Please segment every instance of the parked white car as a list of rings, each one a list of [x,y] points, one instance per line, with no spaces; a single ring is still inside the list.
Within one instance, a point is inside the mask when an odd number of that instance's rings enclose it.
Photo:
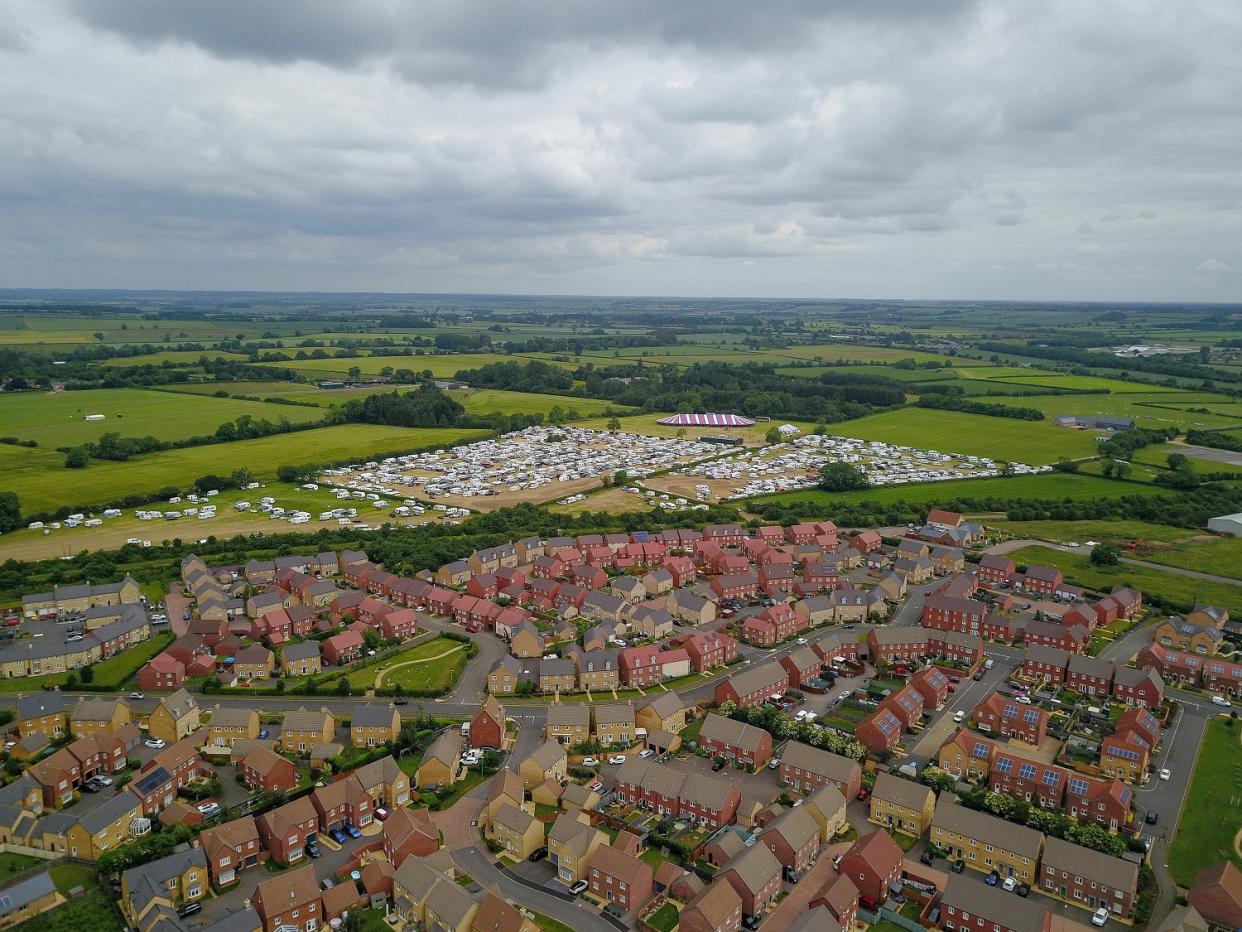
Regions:
[[[608,763],[611,765],[617,765],[625,763],[626,759],[626,755],[613,755],[608,758]]]

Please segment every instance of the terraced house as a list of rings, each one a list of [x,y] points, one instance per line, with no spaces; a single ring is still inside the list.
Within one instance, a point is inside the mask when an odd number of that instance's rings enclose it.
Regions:
[[[1046,842],[1040,873],[1040,888],[1047,894],[1090,910],[1104,907],[1117,917],[1131,917],[1137,899],[1138,869],[1136,864],[1050,836]]]
[[[852,759],[796,741],[791,740],[786,744],[778,771],[778,775],[781,783],[803,793],[811,793],[826,785],[835,786],[846,799],[853,799],[861,788],[862,771],[858,763]]]
[[[870,800],[869,820],[885,827],[916,838],[921,837],[931,823],[935,807],[935,795],[927,786],[910,781],[889,773],[880,773],[877,777]]]
[[[961,806],[950,792],[942,792],[937,802],[930,830],[930,841],[948,853],[950,859],[960,859],[969,867],[986,874],[994,870],[1002,876],[1015,878],[1021,882],[1033,885],[1038,877],[1038,864],[1044,841],[1043,834],[1031,828],[1006,821],[995,816]]]
[[[115,849],[141,835],[150,831],[150,822],[143,818],[142,802],[134,793],[124,789],[69,826],[65,833],[67,853],[72,857],[96,860],[106,851]]]
[[[698,740],[700,745],[707,753],[709,757],[737,762],[751,768],[761,767],[770,760],[772,753],[772,734],[760,727],[741,722],[712,713],[708,713],[702,724]]]

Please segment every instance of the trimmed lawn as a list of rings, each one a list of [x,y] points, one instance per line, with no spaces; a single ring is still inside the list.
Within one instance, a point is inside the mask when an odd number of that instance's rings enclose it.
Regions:
[[[361,911],[361,923],[358,932],[392,932],[392,927],[388,925],[384,919],[385,910],[381,909],[368,909]]]
[[[640,856],[640,860],[649,865],[653,871],[657,870],[662,863],[673,861],[661,851],[654,847],[648,847]]]
[[[576,932],[571,927],[552,918],[532,911],[533,920],[538,927],[544,932]]]
[[[77,887],[88,888],[97,882],[97,872],[90,866],[66,863],[53,866],[48,870],[58,891],[67,895],[69,891]]]
[[[372,665],[349,673],[346,678],[355,689],[370,689],[374,684],[375,678],[382,670],[384,677],[380,684],[386,688],[399,684],[406,688],[434,688],[430,686],[414,686],[414,680],[439,682],[453,666],[460,667],[445,688],[450,688],[464,664],[467,645],[448,638],[438,637],[422,642],[387,659],[382,666]],[[398,665],[418,661],[423,661],[451,651],[446,657],[397,669]]]
[[[1242,821],[1242,749],[1238,746],[1242,728],[1230,719],[1218,718],[1209,723],[1180,822],[1169,851],[1169,868],[1176,882],[1183,887],[1189,886],[1197,872],[1203,868],[1227,859],[1242,868],[1242,860],[1235,845],[1235,836]]]
[[[1242,586],[1191,578],[1144,567],[1122,564],[1112,567],[1096,567],[1087,557],[1068,554],[1045,547],[1034,546],[1023,548],[1008,555],[1017,563],[1051,565],[1061,569],[1067,580],[1091,589],[1108,592],[1115,584],[1131,585],[1143,593],[1146,599],[1160,598],[1168,608],[1180,611],[1190,611],[1196,603],[1206,603],[1226,608],[1233,616],[1242,613]]]
[[[43,859],[29,856],[14,852],[2,852],[0,856],[0,877],[23,871],[46,862]]]
[[[669,932],[678,925],[679,917],[677,909],[673,904],[667,902],[647,919],[648,924],[661,932]]]

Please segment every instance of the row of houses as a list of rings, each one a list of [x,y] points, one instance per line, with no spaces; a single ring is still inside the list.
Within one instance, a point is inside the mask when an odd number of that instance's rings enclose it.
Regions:
[[[1200,687],[1211,692],[1236,698],[1242,697],[1242,664],[1216,657],[1205,657],[1167,648],[1158,643],[1151,643],[1135,656],[1135,663],[1138,670],[1156,673],[1167,680],[1194,687]]]
[[[22,595],[22,614],[27,619],[39,619],[73,617],[81,616],[92,608],[140,603],[141,599],[141,590],[137,581],[127,574],[120,582],[100,584],[85,583],[57,586],[51,591]]]
[[[574,747],[592,741],[606,747],[619,746],[629,747],[643,739],[669,750],[676,735],[685,728],[691,710],[675,692],[664,691],[636,703],[618,702],[597,704],[581,703],[555,703],[548,708],[545,730],[546,740],[567,747]]]
[[[1029,681],[1063,687],[1089,697],[1109,698],[1129,706],[1156,709],[1164,702],[1164,681],[1161,670],[1155,666],[1130,667],[1120,662],[1111,662],[1096,657],[1079,655],[1071,652],[1039,645],[1028,646],[1024,656],[1020,676]]]
[[[51,620],[24,622],[13,638],[0,642],[0,678],[10,679],[75,672],[150,639],[152,632],[149,615],[144,604],[134,601],[97,606],[87,610],[90,619],[78,618],[77,626]]]
[[[1058,810],[1075,819],[1094,822],[1111,831],[1118,831],[1128,826],[1132,818],[1133,789],[1118,777],[1093,777],[1025,755],[1011,745],[1003,745],[969,730],[960,730],[941,747],[937,754],[937,766],[959,779],[986,786],[993,792],[1014,796],[1041,807]]]

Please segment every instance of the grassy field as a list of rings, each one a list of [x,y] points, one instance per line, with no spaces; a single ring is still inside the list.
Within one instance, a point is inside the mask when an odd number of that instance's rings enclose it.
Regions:
[[[292,369],[311,378],[329,380],[345,378],[350,368],[358,367],[364,375],[377,375],[387,366],[395,369],[408,368],[419,373],[430,371],[436,378],[451,378],[460,370],[477,368],[491,363],[509,361],[518,358],[499,354],[447,354],[443,355],[354,357],[321,360],[315,359],[263,364],[276,367]]]
[[[1188,887],[1199,870],[1227,859],[1242,868],[1235,837],[1242,818],[1242,750],[1239,746],[1240,727],[1230,719],[1219,718],[1209,722],[1179,826],[1170,845],[1169,868],[1177,885]]]
[[[0,396],[0,424],[5,434],[39,442],[40,448],[56,449],[93,441],[109,431],[132,437],[153,436],[160,440],[174,440],[213,433],[219,425],[245,415],[276,422],[281,416],[296,424],[320,420],[324,413],[313,408],[196,396],[190,397],[166,392],[128,389],[105,389],[101,390],[8,394]],[[85,421],[84,416],[95,414],[106,415],[103,421]]]
[[[829,426],[834,435],[867,440],[875,440],[950,453],[962,453],[985,456],[998,460],[1013,460],[1035,465],[1051,464],[1061,457],[1080,458],[1096,455],[1097,443],[1090,433],[1055,427],[1050,421],[1036,422],[919,408],[903,408]]]
[[[1220,414],[1205,414],[1190,412],[1183,408],[1207,406],[1205,401],[1195,401],[1196,395],[1169,390],[1162,393],[1048,395],[997,398],[1002,403],[1039,409],[1050,421],[1059,415],[1094,416],[1107,416],[1131,418],[1140,426],[1158,428],[1222,427],[1239,423],[1242,419]],[[962,379],[962,384],[987,386],[987,382],[977,383]],[[1086,434],[1095,435],[1093,431],[1082,431]]]
[[[1145,561],[1227,577],[1242,579],[1242,538],[1232,537],[1223,537],[1212,540],[1181,545],[1176,548],[1142,556]]]
[[[46,862],[42,859],[15,852],[2,852],[0,856],[0,880],[11,874],[18,873]]]
[[[1017,537],[1028,537],[1060,543],[1089,541],[1116,541],[1140,539],[1162,543],[1178,544],[1193,540],[1202,535],[1194,530],[1136,521],[1022,521],[989,520],[986,525],[1006,531]]]
[[[241,361],[249,359],[248,354],[212,349],[198,351],[194,350],[157,350],[137,356],[125,357],[118,357],[104,361],[103,365],[111,367],[125,367],[149,365],[162,365],[166,363],[177,366],[192,365],[204,357],[212,360],[221,359]]]
[[[874,365],[838,366],[799,366],[779,367],[775,370],[780,374],[798,377],[815,378],[826,373],[878,376],[904,382],[920,383],[927,382],[960,381],[953,369],[913,369],[897,368],[891,365]]]
[[[426,690],[435,689],[450,690],[466,664],[466,645],[451,639],[438,637],[423,642],[388,659],[383,665],[364,668],[348,674],[348,680],[357,691],[374,687],[376,675],[382,675],[381,687],[390,687],[399,685],[404,688]]]
[[[1177,444],[1165,444],[1146,447],[1135,452],[1131,458],[1132,463],[1163,467],[1167,467],[1167,457],[1174,453],[1184,453],[1185,448]],[[1193,471],[1200,474],[1221,472],[1238,474],[1242,478],[1242,466],[1211,460],[1207,460],[1187,455],[1188,464]]]
[[[1035,475],[959,480],[888,486],[843,493],[832,493],[815,490],[780,493],[755,499],[760,502],[783,501],[810,501],[829,505],[872,500],[887,503],[902,501],[913,504],[922,504],[953,501],[958,498],[981,498],[1088,499],[1104,497],[1112,498],[1138,494],[1160,494],[1163,490],[1154,486],[1076,474],[1052,472]]]
[[[49,872],[58,891],[65,896],[76,887],[88,887],[97,881],[97,873],[93,867],[87,865],[64,863],[50,867]]]
[[[87,468],[70,471],[62,466],[63,457],[53,451],[35,450],[0,445],[0,469],[5,475],[4,487],[18,494],[24,513],[50,510],[66,505],[98,505],[137,493],[157,491],[165,487],[187,488],[197,477],[211,473],[226,475],[241,465],[249,468],[257,481],[274,478],[278,465],[364,460],[377,454],[416,449],[486,436],[487,431],[450,428],[403,428],[374,425],[348,424],[251,440],[159,452],[124,462],[93,461]]]
[[[1018,563],[1035,563],[1059,567],[1070,582],[1099,591],[1109,591],[1114,585],[1123,584],[1139,589],[1147,599],[1158,598],[1175,611],[1189,611],[1196,603],[1206,603],[1226,608],[1232,616],[1242,612],[1242,586],[1187,577],[1150,568],[1124,564],[1113,567],[1096,567],[1085,557],[1065,553],[1045,547],[1034,546],[1023,548],[1008,555]]]
[[[1076,390],[1104,390],[1114,393],[1145,392],[1160,391],[1159,387],[1124,380],[1085,375],[1083,376],[1024,367],[989,367],[963,368],[962,373],[963,378],[979,379],[1027,385]],[[1179,389],[1168,388],[1169,393]]]

